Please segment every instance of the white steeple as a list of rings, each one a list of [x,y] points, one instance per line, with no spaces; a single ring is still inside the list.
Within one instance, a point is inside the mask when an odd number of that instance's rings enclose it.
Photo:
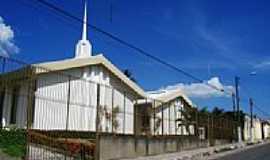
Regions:
[[[92,46],[90,42],[87,38],[87,3],[85,0],[84,16],[83,26],[82,39],[80,40],[79,41],[76,46],[76,51],[75,58],[86,58],[92,56]]]

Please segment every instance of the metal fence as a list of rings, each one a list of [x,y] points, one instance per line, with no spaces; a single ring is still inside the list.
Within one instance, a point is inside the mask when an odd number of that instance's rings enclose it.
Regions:
[[[4,57],[0,57],[1,70],[0,81],[0,108],[1,128],[6,128],[12,125],[21,128],[25,128],[27,132],[27,148],[26,159],[92,159],[99,153],[97,147],[100,134],[110,134],[114,136],[120,135],[147,136],[196,136],[202,139],[207,139],[211,140],[220,139],[232,140],[235,139],[235,130],[237,123],[228,116],[221,116],[219,117],[199,112],[198,109],[192,106],[181,96],[171,101],[167,102],[141,97],[135,93],[122,82],[117,80],[108,83],[108,77],[103,77],[103,79],[98,81],[93,81],[89,79],[91,73],[81,69],[75,68],[67,70],[58,71],[33,65],[29,65],[13,59]]]

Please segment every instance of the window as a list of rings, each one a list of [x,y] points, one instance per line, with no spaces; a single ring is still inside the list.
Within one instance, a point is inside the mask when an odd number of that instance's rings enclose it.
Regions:
[[[12,98],[11,109],[10,120],[10,124],[15,124],[16,122],[17,111],[19,94],[18,95],[19,89],[18,87],[15,87],[12,92]]]

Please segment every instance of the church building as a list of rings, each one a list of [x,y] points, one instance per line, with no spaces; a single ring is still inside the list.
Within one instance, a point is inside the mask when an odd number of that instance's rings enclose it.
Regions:
[[[99,121],[99,128],[101,131],[128,134],[134,134],[134,105],[136,100],[145,98],[145,92],[137,84],[132,81],[120,70],[101,54],[93,56],[91,43],[87,38],[87,4],[85,4],[82,38],[77,44],[74,58],[36,64],[20,68],[15,71],[5,73],[0,75],[1,85],[0,87],[4,87],[4,91],[0,95],[0,108],[2,108],[1,122],[3,127],[14,125],[20,128],[32,127],[32,129],[49,130],[62,130],[85,131],[96,131],[96,121]],[[100,116],[96,117],[97,113]]]

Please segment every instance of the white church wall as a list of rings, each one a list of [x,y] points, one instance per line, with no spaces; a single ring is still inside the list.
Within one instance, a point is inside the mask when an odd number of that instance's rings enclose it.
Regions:
[[[112,88],[107,86],[101,85],[100,88],[100,108],[103,112],[101,114],[100,119],[101,117],[100,123],[101,131],[106,132],[112,132],[113,128],[112,127],[112,105],[113,101],[112,99],[113,95],[112,95],[113,90]]]
[[[67,100],[68,94],[69,80],[67,76],[60,76],[55,73],[44,74],[39,76],[37,82],[37,89],[36,93],[34,121],[33,127],[36,129],[46,129],[50,130],[55,129],[66,129],[67,124],[69,130],[92,131],[96,129],[95,123],[96,119],[97,91],[97,84],[95,83],[101,82],[100,89],[100,110],[104,111],[100,115],[100,129],[104,132],[111,132],[113,127],[112,126],[111,118],[106,117],[104,109],[111,114],[112,112],[112,107],[119,107],[119,113],[117,113],[117,121],[119,125],[115,132],[119,133],[132,134],[133,132],[134,117],[133,113],[135,96],[131,95],[133,91],[126,86],[118,79],[107,71],[106,69],[100,66],[92,66],[88,68],[81,68],[65,71],[69,75],[73,75],[77,77],[83,77],[83,79],[78,79],[74,77],[71,77],[70,84],[70,95],[68,120],[68,124],[66,123],[67,117],[67,107],[68,103]],[[95,82],[88,82],[93,81]]]
[[[94,83],[90,83],[80,79],[75,79],[77,80],[71,80],[70,85],[70,101],[69,120],[68,129],[70,130],[91,131],[95,131],[96,126],[95,125],[96,116],[97,92],[97,85]]]
[[[125,113],[126,111],[125,118],[125,125],[124,127],[126,128],[124,133],[129,134],[135,133],[134,132],[134,104],[132,100],[132,98],[131,98],[127,95],[126,94],[125,101]]]
[[[182,103],[179,99],[177,99],[170,101],[170,103],[164,104],[163,103],[163,134],[165,135],[189,135],[187,127],[189,128],[191,136],[195,134],[195,129],[193,125],[187,126],[183,126],[185,125],[180,126],[181,122],[175,121],[178,119],[185,118],[181,115],[182,113],[180,112],[181,108],[184,110],[184,107]],[[162,122],[161,120],[160,124],[158,127],[156,123],[157,123],[158,119],[160,119],[162,120],[162,110],[160,105],[158,109],[156,109],[156,114],[154,119],[154,115],[151,116],[151,130],[152,134],[159,135],[161,135],[162,133]],[[156,131],[154,131],[154,126],[156,125]]]
[[[64,76],[61,76],[55,73],[51,73],[47,74],[39,75],[36,82],[37,88],[35,95],[34,119],[33,128],[36,129],[46,129],[44,130],[51,129],[66,129],[67,105],[68,81],[68,77]]]
[[[117,117],[119,117],[117,119],[119,123],[119,127],[117,130],[118,134],[119,133],[131,134],[134,133],[134,103],[136,99],[136,97],[134,91],[131,89],[117,77],[111,74],[108,74],[110,78],[110,87],[111,85],[114,89],[114,107],[118,107],[117,106],[120,108],[120,112]]]
[[[114,93],[114,106],[112,107],[119,107],[119,112],[116,117],[117,120],[116,120],[119,125],[116,129],[115,132],[118,133],[123,133],[124,131],[123,124],[124,126],[124,96],[117,90],[115,90]]]

